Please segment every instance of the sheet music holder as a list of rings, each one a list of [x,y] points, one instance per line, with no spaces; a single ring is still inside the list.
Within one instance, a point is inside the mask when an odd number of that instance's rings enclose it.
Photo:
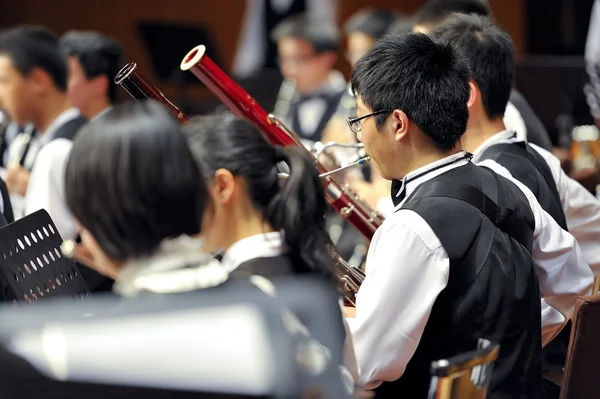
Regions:
[[[218,66],[222,68],[220,56],[210,31],[206,25],[200,24],[185,24],[168,22],[148,21],[142,21],[136,26],[141,37],[155,71],[156,76],[162,81],[177,84],[202,84],[193,74],[180,70],[180,61],[191,49],[200,44],[204,44],[207,48],[206,53]]]
[[[1,275],[6,285],[5,299],[15,299],[20,302],[33,302],[47,298],[62,296],[69,296],[76,301],[80,301],[90,296],[90,292],[74,261],[63,256],[60,247],[63,240],[48,213],[44,210],[40,210],[0,229],[0,269]]]

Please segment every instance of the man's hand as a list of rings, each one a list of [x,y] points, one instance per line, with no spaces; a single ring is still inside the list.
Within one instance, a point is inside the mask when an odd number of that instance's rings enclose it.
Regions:
[[[6,184],[9,192],[19,194],[24,197],[27,191],[30,174],[28,171],[21,166],[19,166],[7,170],[6,175]]]
[[[354,318],[356,315],[356,308],[354,307],[344,306],[343,310],[344,312],[344,316],[347,318]]]

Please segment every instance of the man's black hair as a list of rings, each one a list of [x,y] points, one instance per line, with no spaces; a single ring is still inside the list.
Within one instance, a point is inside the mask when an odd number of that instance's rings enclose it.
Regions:
[[[364,9],[351,16],[344,24],[344,30],[347,35],[353,32],[360,32],[369,36],[375,39],[379,39],[382,36],[387,33],[390,27],[399,17],[399,15],[388,10],[382,9]]]
[[[333,52],[337,52],[340,44],[340,33],[337,27],[329,22],[323,20],[312,18],[304,14],[291,17],[279,23],[272,32],[272,37],[275,42],[285,37],[289,37],[306,41],[312,45],[315,53]]]
[[[436,26],[453,13],[475,14],[483,16],[489,17],[491,13],[489,6],[485,0],[429,0],[419,11],[415,17],[415,25],[421,25]]]
[[[385,110],[391,112],[396,109],[404,111],[409,119],[426,135],[431,138],[437,148],[444,151],[454,147],[466,129],[468,117],[467,103],[470,95],[468,62],[453,45],[435,43],[429,36],[422,34],[410,33],[385,36],[373,45],[371,49],[358,61],[352,72],[351,83],[355,95],[360,97],[363,103],[373,111]],[[377,128],[381,128],[389,113],[375,116]]]
[[[65,56],[72,56],[77,58],[87,78],[91,79],[101,76],[105,76],[109,79],[108,96],[112,103],[116,100],[117,86],[112,82],[123,65],[123,53],[121,45],[115,40],[99,33],[88,31],[70,31],[64,35],[60,40],[60,45]]]
[[[59,46],[58,39],[52,32],[45,28],[40,26],[21,26],[5,30],[0,33],[0,55],[6,55],[11,59],[14,66],[23,76],[27,76],[33,69],[38,68],[46,72],[51,78],[57,88],[63,92],[66,90],[68,71],[65,57],[61,52]]]
[[[515,72],[514,48],[511,36],[496,25],[488,18],[476,15],[454,14],[436,29],[431,35],[436,41],[457,45],[462,49],[469,60],[472,78],[479,88],[484,108],[489,118],[503,117],[510,95]]]

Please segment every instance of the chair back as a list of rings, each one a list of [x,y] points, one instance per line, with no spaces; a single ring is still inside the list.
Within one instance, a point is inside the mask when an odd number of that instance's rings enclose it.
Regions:
[[[432,379],[429,392],[428,399],[486,399],[488,386],[491,379],[493,364],[497,359],[499,352],[499,345],[493,344],[489,341],[484,339],[480,339],[476,350],[458,355],[447,359],[443,359],[433,362],[431,368]]]
[[[60,296],[70,296],[76,301],[81,301],[89,296],[89,290],[74,261],[63,256],[60,247],[63,240],[48,213],[44,210],[40,210],[0,229],[0,271],[6,285],[4,289],[4,299],[15,299],[20,302],[33,302],[41,299]]]
[[[231,280],[220,286],[193,292],[167,295],[148,294],[126,300],[98,295],[92,299],[76,304],[68,300],[45,301],[16,311],[0,307],[0,392],[24,399],[40,396],[38,389],[30,390],[30,386],[44,386],[44,398],[83,397],[90,398],[157,397],[164,398],[211,397],[268,397],[272,398],[313,397],[343,398],[349,396],[339,369],[343,357],[334,346],[329,350],[311,337],[300,334],[279,300],[274,300],[247,282]],[[306,302],[326,303],[331,300],[330,289],[311,279],[298,279],[295,283],[307,292]],[[316,323],[335,329],[335,319],[340,317],[339,308],[324,305],[306,321],[308,330]],[[283,297],[289,284],[280,285]]]
[[[569,347],[567,355],[560,397],[562,399],[589,398],[598,397],[599,393],[598,374],[595,364],[600,357],[600,341],[597,336],[600,331],[600,295],[591,295],[593,296],[578,297],[576,303],[572,321],[572,327]]]

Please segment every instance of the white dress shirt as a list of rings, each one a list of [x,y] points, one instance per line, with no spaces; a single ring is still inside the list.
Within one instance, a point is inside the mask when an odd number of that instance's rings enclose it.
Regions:
[[[80,111],[76,108],[69,108],[58,115],[45,132],[36,134],[32,139],[24,164],[25,168],[31,170],[26,196],[22,196],[15,193],[11,193],[11,201],[15,218],[18,219],[31,213],[31,210],[35,211],[45,207],[46,199],[38,196],[47,190],[38,190],[32,187],[36,186],[39,182],[33,173],[40,153],[43,148],[52,141],[57,130],[66,123],[80,116]],[[9,147],[9,166],[15,159],[18,161],[23,153],[28,140],[24,134],[18,134]],[[44,181],[48,175],[43,172],[35,174],[42,175],[42,185],[47,184]],[[47,165],[37,166],[37,169],[52,167]],[[52,219],[56,222],[55,216],[47,209]],[[33,190],[33,194],[29,193]]]
[[[569,232],[574,236],[582,250],[585,258],[595,275],[600,275],[600,202],[586,189],[579,183],[566,175],[561,166],[560,160],[548,151],[533,144],[528,144],[544,158],[550,169],[555,182],[566,219]],[[484,142],[474,153],[473,162],[479,163],[479,159],[484,150],[495,144],[522,142],[513,132],[506,130],[493,136]]]
[[[527,128],[524,120],[519,110],[510,102],[508,102],[503,119],[503,121],[507,129],[511,130],[517,133],[518,138],[523,141],[527,141]]]
[[[44,146],[37,156],[36,162],[31,174],[26,199],[25,215],[30,214],[40,209],[46,209],[55,223],[63,239],[74,239],[79,235],[74,218],[67,207],[65,193],[65,177],[66,167],[73,144],[71,140],[61,138],[53,140]],[[92,118],[89,122],[94,121],[111,110],[111,105]],[[75,117],[79,115],[79,111],[76,112]]]
[[[281,232],[267,232],[250,236],[236,242],[227,249],[223,255],[221,262],[228,272],[230,273],[237,269],[243,263],[256,258],[275,257],[285,253],[286,249]]]
[[[347,319],[352,335],[353,343],[359,370],[359,383],[369,389],[374,389],[385,381],[394,381],[400,378],[418,345],[433,305],[441,291],[447,286],[449,275],[449,261],[448,256],[439,239],[423,218],[413,211],[401,208],[402,202],[393,214],[389,215],[373,236],[366,261],[366,276],[357,295],[355,318]],[[542,339],[545,344],[558,333],[572,313],[576,296],[588,292],[593,281],[593,277],[573,237],[563,231],[549,215],[545,214],[529,190],[521,184],[521,190],[529,192],[528,199],[535,218],[533,252],[541,293],[545,300],[542,316]],[[467,163],[462,152],[413,171],[405,177],[405,189],[407,198],[420,184],[434,177]],[[431,172],[414,179],[409,178],[429,170]]]
[[[66,123],[80,116],[80,111],[76,108],[70,108],[61,113],[57,117],[44,132],[37,132],[35,136],[31,140],[29,147],[24,163],[24,167],[29,170],[33,168],[37,155],[41,148],[52,140],[57,130]],[[8,166],[19,161],[29,140],[28,136],[23,134],[19,134],[14,139],[8,149]]]
[[[65,175],[67,163],[72,146],[72,140],[60,138],[52,141],[43,147],[38,154],[34,167],[31,173],[25,200],[25,216],[44,208],[50,215],[63,239],[75,239],[78,235],[78,230],[75,221],[66,204],[65,187]]]

